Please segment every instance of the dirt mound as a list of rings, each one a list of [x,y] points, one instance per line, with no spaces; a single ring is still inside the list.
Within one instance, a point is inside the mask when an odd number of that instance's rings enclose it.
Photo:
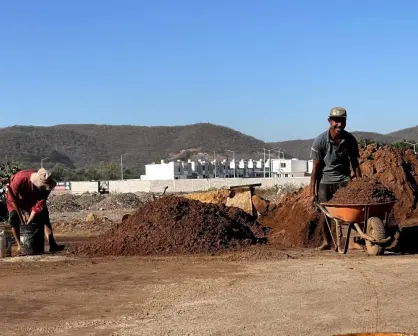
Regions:
[[[102,201],[107,196],[102,195],[98,193],[94,193],[90,194],[91,193],[86,193],[78,196],[76,200],[76,202],[80,205],[81,209],[86,210],[90,209],[93,206],[98,203]]]
[[[418,201],[418,158],[409,151],[397,150],[371,145],[361,152],[360,166],[364,177],[375,179],[383,186],[393,192],[397,200],[393,212],[394,221],[402,227],[416,218],[418,224],[418,212],[416,208]],[[275,210],[268,213],[260,218],[261,224],[272,227],[272,233],[270,239],[271,243],[284,247],[311,247],[319,245],[321,234],[317,228],[319,213],[311,204],[309,186],[283,197]],[[357,194],[352,197],[359,197]]]
[[[375,145],[369,145],[361,154],[361,168],[364,176],[375,178],[388,188],[393,191],[396,197],[397,201],[394,207],[394,215],[397,222],[402,225],[402,222],[409,218],[418,217],[418,211],[415,209],[418,201],[418,159],[411,151],[407,151],[391,149],[384,147],[379,148]]]
[[[77,254],[98,256],[103,255],[159,255],[206,252],[213,252],[230,248],[237,248],[260,242],[266,242],[265,236],[257,237],[250,228],[253,227],[259,230],[260,226],[254,223],[255,220],[239,209],[230,209],[223,205],[205,204],[199,201],[170,196],[166,196],[148,204],[139,209],[116,227],[93,240],[71,248],[73,252]]]
[[[78,196],[66,193],[63,194],[54,194],[49,197],[47,201],[48,208],[50,211],[59,212],[73,212],[78,211],[83,209],[77,201]]]
[[[115,210],[123,208],[137,208],[143,204],[140,197],[133,193],[121,193],[119,194],[108,194],[103,200],[95,204],[89,209],[96,210],[102,209],[107,210]]]
[[[283,197],[281,202],[277,206],[274,211],[268,212],[267,214],[260,216],[260,220],[261,224],[272,228],[269,240],[271,244],[284,248],[301,247],[313,247],[319,245],[321,238],[321,233],[316,228],[319,217],[319,213],[312,205],[310,198],[310,194],[309,187],[287,195]]]
[[[227,200],[227,198],[230,192],[229,190],[217,190],[213,191],[209,191],[200,193],[194,193],[181,195],[181,197],[188,198],[188,199],[197,200],[204,203],[221,204],[225,204]]]
[[[327,203],[332,204],[362,204],[383,203],[388,202],[396,200],[395,199],[394,193],[374,178],[364,177],[363,178],[354,180],[352,181],[345,187],[338,189],[333,198]]]

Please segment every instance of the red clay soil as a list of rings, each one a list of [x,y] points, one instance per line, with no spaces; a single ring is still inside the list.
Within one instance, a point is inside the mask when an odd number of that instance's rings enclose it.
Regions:
[[[256,220],[240,209],[227,207],[223,205],[206,204],[196,200],[191,200],[179,197],[165,196],[147,204],[128,217],[115,228],[88,242],[70,247],[71,252],[82,255],[97,256],[111,255],[116,256],[139,255],[164,255],[189,253],[212,252],[233,248],[238,248],[257,243],[265,243],[268,229],[260,227]]]
[[[382,203],[394,201],[395,197],[393,192],[382,184],[376,179],[367,177],[362,177],[364,178],[354,180],[348,183],[347,187],[342,187],[338,189],[331,200],[326,203],[331,204],[365,204]]]
[[[369,145],[366,149],[361,151],[360,163],[363,176],[376,179],[385,187],[393,191],[397,200],[393,212],[395,223],[401,226],[411,223],[411,220],[418,224],[418,211],[416,207],[418,202],[418,158],[410,151],[404,151],[391,149],[384,147],[379,148],[375,145]],[[269,238],[270,243],[282,248],[295,247],[311,247],[319,245],[321,234],[317,227],[319,212],[311,205],[309,186],[285,197],[284,197],[275,210],[268,213],[260,218],[261,223],[272,228],[271,234]]]

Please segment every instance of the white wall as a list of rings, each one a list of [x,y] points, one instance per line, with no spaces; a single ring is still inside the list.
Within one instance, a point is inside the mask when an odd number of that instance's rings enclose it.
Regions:
[[[303,173],[307,172],[308,167],[307,166],[307,161],[305,160],[298,160],[300,159],[293,160],[292,158],[291,163],[291,173]]]
[[[94,193],[98,192],[99,188],[99,182],[79,181],[81,182],[75,181],[77,182],[71,182],[71,193],[77,194],[88,193]]]
[[[309,184],[311,178],[307,177],[290,177],[286,178],[228,178],[206,179],[189,179],[167,180],[125,180],[109,181],[109,193],[144,192],[154,192],[158,193],[162,192],[165,186],[169,187],[167,192],[184,192],[203,191],[213,189],[219,189],[231,186],[257,183],[261,183],[261,187],[271,187],[278,185],[292,184],[298,186],[303,186]],[[98,192],[98,182],[71,182],[71,193]]]
[[[309,160],[308,163],[308,173],[311,174],[313,169],[313,160]]]

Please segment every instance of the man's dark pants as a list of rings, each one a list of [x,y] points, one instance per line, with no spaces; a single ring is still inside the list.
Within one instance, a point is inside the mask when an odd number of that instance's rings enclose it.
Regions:
[[[334,183],[330,184],[320,183],[317,184],[317,202],[321,203],[330,201],[333,197],[336,191],[341,187],[347,186],[348,182],[343,182],[341,183]],[[326,218],[325,214],[321,212],[319,222],[319,226],[323,232],[324,236],[324,243],[330,243],[331,239],[331,234],[328,229],[326,223]]]

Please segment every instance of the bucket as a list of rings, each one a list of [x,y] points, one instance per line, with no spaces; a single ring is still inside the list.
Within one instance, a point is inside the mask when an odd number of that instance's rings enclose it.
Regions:
[[[3,228],[4,229],[0,229],[0,258],[11,257],[12,243],[12,238],[10,234],[7,230]]]
[[[20,230],[21,250],[21,254],[26,255],[36,255],[45,253],[44,242],[44,224],[32,223],[28,225],[21,225]]]

